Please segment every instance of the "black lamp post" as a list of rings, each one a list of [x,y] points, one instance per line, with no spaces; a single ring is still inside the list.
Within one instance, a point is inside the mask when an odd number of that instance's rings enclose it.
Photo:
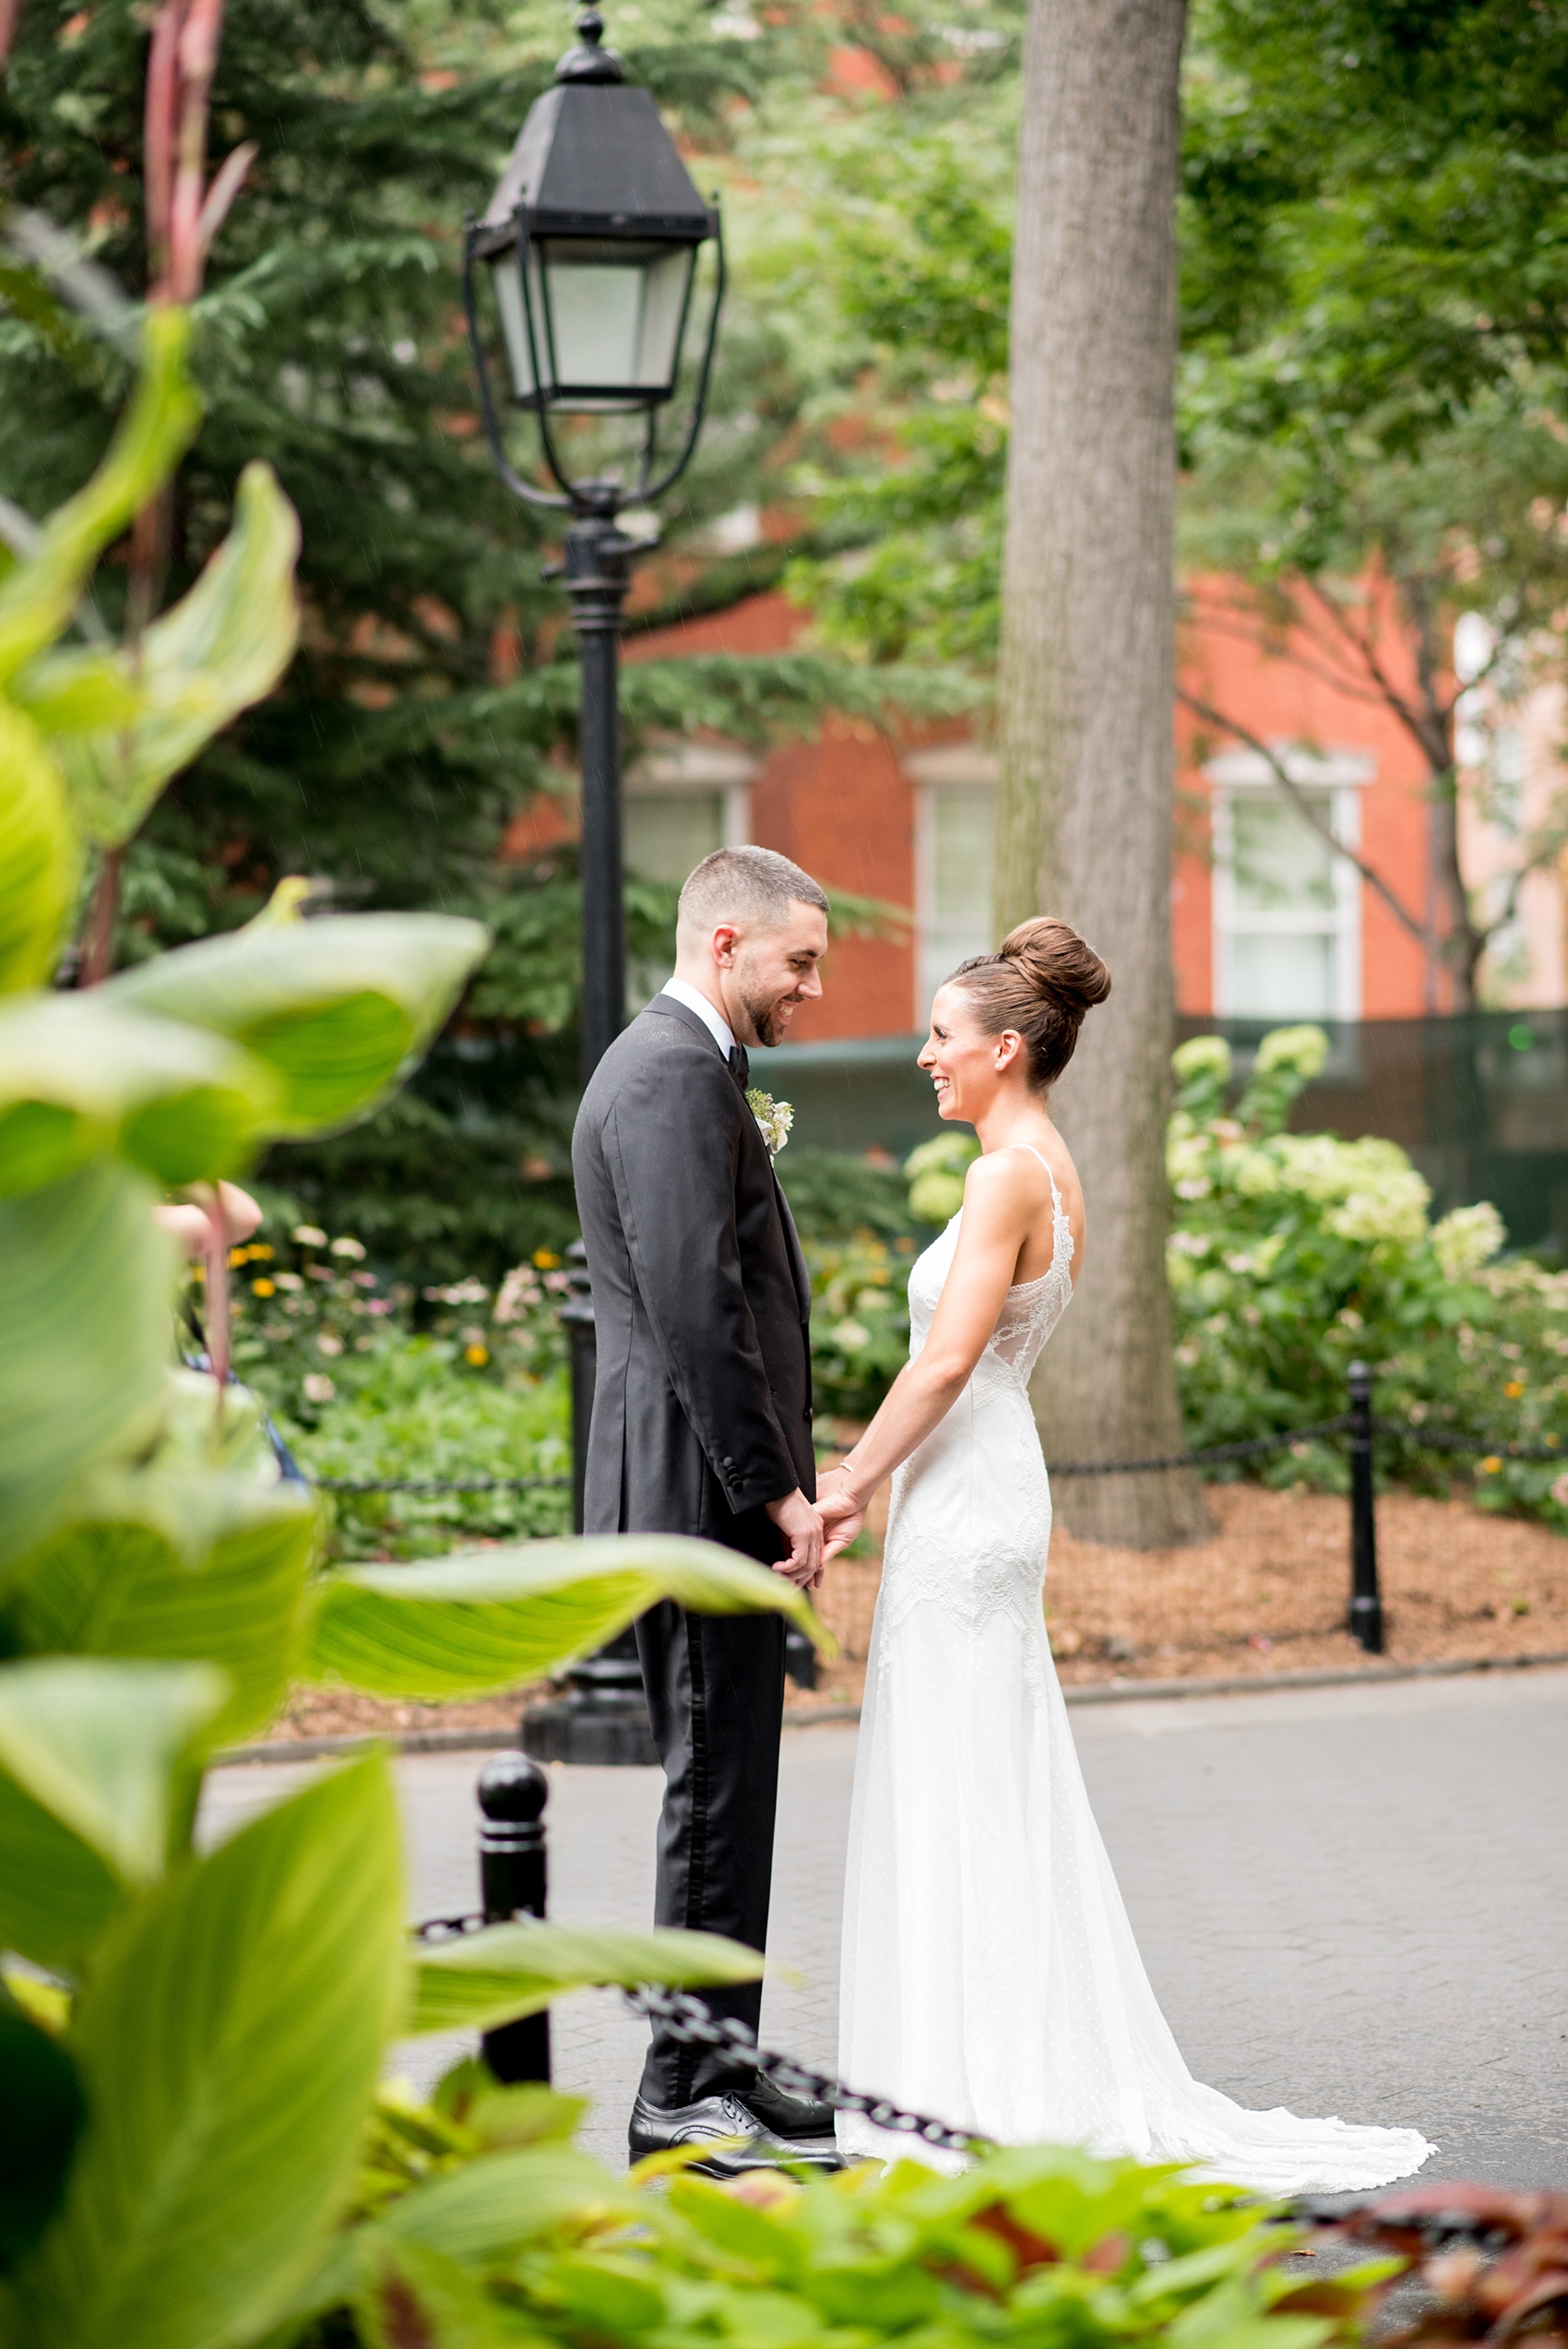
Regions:
[[[484,426],[499,476],[520,502],[568,515],[561,577],[571,605],[581,665],[581,1071],[585,1085],[624,1021],[625,984],[618,679],[620,636],[633,556],[651,545],[618,527],[621,512],[654,504],[691,462],[704,418],[725,274],[719,212],[701,199],[647,90],[624,84],[620,58],[600,46],[604,22],[591,6],[577,18],[578,42],[558,64],[554,86],[533,104],[484,217],[467,228],[463,294]],[[525,1716],[524,1745],[541,1759],[633,1762],[654,1759],[635,1643],[628,1632],[572,1673],[572,1695]],[[549,490],[515,470],[504,442],[475,297],[475,260],[490,268],[512,405],[534,415]],[[552,420],[571,414],[641,419],[633,479],[572,476]],[[659,414],[673,398],[693,298],[699,248],[714,241],[715,276],[690,411],[674,459],[659,470]],[[581,1531],[583,1478],[593,1374],[593,1312],[579,1246],[566,1321],[573,1350],[575,1515]]]
[[[625,86],[620,58],[600,47],[603,21],[591,7],[578,18],[579,42],[559,63],[554,86],[532,106],[485,216],[467,230],[463,291],[483,419],[497,470],[509,491],[527,505],[569,513],[562,571],[581,658],[582,1072],[585,1082],[624,1022],[624,961],[617,684],[620,633],[633,556],[649,545],[618,528],[619,513],[655,503],[686,470],[702,427],[724,282],[719,213],[700,198],[647,89]],[[490,268],[514,406],[533,413],[552,492],[523,477],[511,465],[503,439],[474,298],[474,260]],[[634,479],[573,478],[564,462],[552,419],[566,414],[643,419]],[[661,472],[657,453],[660,412],[674,394],[701,244],[715,242],[715,279],[691,410],[677,456]]]

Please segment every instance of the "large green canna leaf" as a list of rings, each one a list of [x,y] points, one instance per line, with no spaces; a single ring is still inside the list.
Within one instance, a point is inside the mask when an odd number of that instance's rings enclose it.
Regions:
[[[489,934],[479,923],[436,914],[387,914],[328,917],[307,922],[263,919],[237,932],[172,951],[117,976],[104,992],[117,1002],[228,1034],[269,1066],[280,1080],[281,1102],[272,1119],[272,1132],[288,1138],[320,1133],[361,1116],[374,1105],[440,1028],[489,943]]]
[[[92,480],[49,516],[35,551],[10,568],[0,582],[0,684],[6,684],[22,665],[63,633],[98,556],[168,480],[202,422],[202,407],[184,367],[190,341],[190,315],[184,310],[148,310],[141,340],[141,369],[133,400]]]
[[[53,1185],[0,1203],[0,1583],[10,1563],[32,1548],[68,1508],[73,1486],[93,1461],[153,1422],[163,1389],[169,1345],[172,1245],[152,1218],[153,1193],[142,1178],[112,1160],[97,1160]]]
[[[17,1638],[29,1651],[203,1661],[221,1666],[230,1692],[213,1725],[213,1740],[233,1740],[267,1723],[286,1695],[319,1522],[316,1503],[297,1485],[260,1486],[248,1476],[156,1469],[89,1482],[75,1512],[19,1569],[12,1611]]]
[[[415,1994],[411,2029],[416,2034],[468,2026],[484,2029],[541,2010],[567,1990],[609,1985],[632,1987],[649,1983],[682,1988],[756,1980],[766,1965],[759,1953],[719,1936],[675,1930],[636,1932],[573,1928],[548,1923],[505,1923],[415,1950]]]
[[[371,1692],[432,1699],[514,1685],[594,1649],[664,1597],[700,1612],[774,1611],[785,1615],[823,1645],[829,1640],[801,1592],[780,1576],[708,1543],[674,1536],[629,1535],[460,1553],[409,1566],[369,1565],[324,1577],[312,1592],[315,1615],[305,1674]]]
[[[0,1771],[0,1945],[43,1967],[66,1971],[99,1940],[126,1895],[122,1881],[98,1854],[4,1772]]]
[[[287,666],[298,634],[298,608],[292,574],[299,545],[298,520],[268,465],[255,461],[241,474],[232,531],[187,596],[146,630],[135,656],[75,650],[52,652],[29,664],[15,681],[14,696],[50,736],[69,786],[74,813],[87,837],[102,848],[120,845],[137,829],[165,784],[240,710],[266,696]]]
[[[145,1015],[105,1000],[101,988],[83,994],[33,994],[0,1002],[0,1198],[55,1181],[91,1155],[113,1149],[164,1184],[176,1186],[235,1172],[248,1158],[278,1098],[279,1086],[271,1072],[240,1047],[204,1030]]]
[[[128,1884],[146,1886],[161,1877],[170,1848],[171,1807],[177,1768],[197,1731],[219,1712],[227,1689],[223,1675],[209,1664],[114,1661],[77,1656],[49,1656],[0,1665],[0,1771],[98,1854]]]
[[[398,1827],[386,1763],[374,1755],[279,1805],[131,1914],[79,1999],[71,2042],[82,2070],[90,2115],[61,2215],[16,2281],[22,2335],[38,2349],[220,2349],[262,2336],[319,2260],[322,2239],[356,2162],[385,2042],[394,2024],[403,1969]]]
[[[185,370],[191,324],[187,312],[167,306],[148,312],[143,328],[143,366],[135,395],[101,466],[81,490],[47,519],[37,549],[15,564],[0,581],[0,685],[9,681],[25,662],[52,644],[67,626],[89,570],[99,555],[159,490],[196,433],[201,406]]]
[[[32,721],[0,699],[0,995],[40,984],[50,977],[74,903],[80,862],[78,844],[70,821],[64,780]]]

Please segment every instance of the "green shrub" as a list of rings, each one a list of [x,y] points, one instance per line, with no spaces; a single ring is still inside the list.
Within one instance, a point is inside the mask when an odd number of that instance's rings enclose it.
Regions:
[[[790,1146],[777,1160],[778,1176],[803,1241],[841,1243],[864,1234],[890,1243],[915,1235],[918,1220],[912,1213],[907,1184],[899,1168],[885,1152],[864,1155]]]
[[[1372,2285],[1400,2267],[1396,2260],[1368,2261],[1328,2283],[1290,2273],[1278,2261],[1300,2237],[1265,2224],[1258,2205],[1162,2169],[1051,2149],[993,2152],[954,2179],[909,2161],[880,2176],[874,2164],[798,2185],[772,2173],[727,2188],[680,2172],[681,2157],[655,2157],[628,2181],[596,2168],[564,2141],[575,2106],[537,2091],[495,2092],[471,2064],[448,2076],[433,2111],[384,2103],[375,2160],[360,2199],[367,2216],[300,2297],[315,2317],[304,2345],[519,2341],[587,2349],[699,2349],[701,2344],[771,2343],[782,2349],[869,2349],[885,2341],[932,2349],[1016,2343],[1039,2349],[1307,2349],[1356,2337],[1355,2317]],[[481,2223],[464,2165],[480,2147],[509,2141],[513,2159],[555,2188],[546,2224],[536,2199]]]
[[[568,1278],[552,1251],[509,1271],[494,1291],[473,1278],[417,1290],[373,1271],[358,1236],[296,1225],[286,1242],[260,1239],[231,1251],[234,1366],[263,1401],[306,1476],[363,1484],[477,1478],[548,1480],[540,1489],[462,1493],[332,1494],[327,1499],[327,1554],[333,1558],[434,1556],[463,1538],[552,1537],[570,1532],[571,1429],[565,1339],[556,1312]],[[199,1332],[203,1273],[197,1266],[191,1275],[192,1318]]]
[[[1429,1186],[1396,1143],[1284,1131],[1290,1105],[1327,1052],[1322,1030],[1298,1026],[1265,1038],[1251,1078],[1232,1107],[1229,1050],[1218,1037],[1194,1038],[1174,1055],[1179,1094],[1168,1138],[1174,1220],[1167,1256],[1177,1328],[1176,1365],[1188,1437],[1196,1446],[1225,1443],[1339,1415],[1345,1407],[1348,1364],[1364,1358],[1375,1371],[1374,1408],[1436,1432],[1497,1439],[1498,1452],[1478,1461],[1385,1443],[1379,1451],[1383,1468],[1435,1492],[1468,1488],[1484,1506],[1522,1508],[1568,1528],[1568,1478],[1552,1465],[1508,1461],[1506,1442],[1554,1445],[1568,1416],[1568,1277],[1523,1259],[1493,1262],[1505,1236],[1494,1209],[1481,1203],[1431,1223]],[[1338,1446],[1307,1445],[1252,1468],[1218,1472],[1341,1486],[1346,1466]]]
[[[817,1411],[853,1419],[869,1418],[907,1359],[909,1343],[908,1278],[913,1246],[908,1238],[891,1247],[880,1240],[866,1234],[839,1245],[806,1245],[813,1286],[812,1357],[814,1401]]]

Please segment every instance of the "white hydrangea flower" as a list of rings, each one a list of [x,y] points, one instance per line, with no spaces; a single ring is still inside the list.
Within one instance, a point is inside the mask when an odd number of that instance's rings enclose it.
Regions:
[[[1446,1279],[1456,1282],[1470,1277],[1500,1252],[1507,1236],[1501,1215],[1492,1204],[1484,1201],[1455,1210],[1431,1228],[1432,1247]]]
[[[1324,1223],[1337,1236],[1363,1243],[1393,1242],[1404,1246],[1417,1245],[1425,1234],[1430,1188],[1398,1145],[1374,1137],[1345,1142],[1330,1135],[1280,1136],[1277,1145],[1285,1186],[1329,1210]]]

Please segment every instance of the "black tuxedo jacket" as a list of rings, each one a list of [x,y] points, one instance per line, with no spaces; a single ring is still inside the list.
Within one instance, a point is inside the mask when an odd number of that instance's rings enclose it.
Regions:
[[[597,1370],[587,1471],[584,1529],[588,1532],[658,1531],[697,1534],[768,1562],[787,1549],[763,1506],[798,1487],[815,1495],[809,1342],[810,1283],[795,1228],[757,1124],[717,1042],[697,1016],[668,996],[658,996],[610,1049],[588,1086],[574,1129],[573,1163],[595,1308]]]

